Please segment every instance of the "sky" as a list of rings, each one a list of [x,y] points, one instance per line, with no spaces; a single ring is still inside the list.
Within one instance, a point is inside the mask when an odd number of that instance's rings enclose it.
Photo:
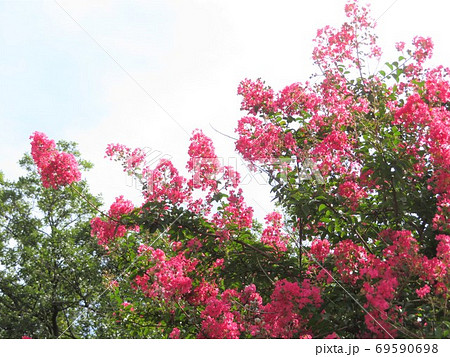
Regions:
[[[240,111],[240,99],[236,93],[239,82],[245,78],[261,78],[276,90],[295,82],[305,82],[315,70],[311,57],[316,30],[327,25],[340,26],[345,19],[344,10],[345,0],[283,1],[214,0],[120,1],[0,1],[0,169],[8,179],[15,179],[23,174],[17,162],[22,155],[30,150],[29,137],[34,131],[44,132],[52,139],[78,142],[82,157],[94,163],[94,169],[85,175],[94,194],[102,194],[106,205],[111,204],[116,196],[123,195],[138,204],[140,197],[139,188],[123,173],[119,164],[103,158],[108,143],[121,143],[129,146],[146,148],[151,159],[170,158],[181,172],[185,172],[190,133],[198,127],[213,140],[218,156],[223,158],[225,164],[238,163],[244,177],[244,191],[248,204],[254,207],[256,218],[264,217],[272,208],[270,189],[262,177],[254,177],[241,165],[233,140],[216,132],[213,128],[232,137],[238,120],[245,114]],[[444,0],[419,1],[415,0],[375,0],[363,2],[371,4],[372,14],[378,21],[377,31],[384,61],[395,59],[394,44],[400,40],[409,43],[415,35],[432,36],[435,46],[434,57],[430,64],[450,66],[449,21]]]

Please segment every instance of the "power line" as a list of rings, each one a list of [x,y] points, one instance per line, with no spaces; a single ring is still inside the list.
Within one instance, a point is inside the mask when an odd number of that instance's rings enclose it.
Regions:
[[[386,14],[386,12],[390,10],[395,4],[398,0],[397,0],[393,1],[393,2],[375,21],[377,23],[380,18]]]

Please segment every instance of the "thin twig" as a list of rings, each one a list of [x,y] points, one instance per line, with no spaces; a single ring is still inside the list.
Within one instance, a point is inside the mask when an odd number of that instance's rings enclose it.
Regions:
[[[270,280],[273,285],[275,285],[275,283],[269,276],[266,271],[265,271],[260,263],[259,259],[257,257],[257,261],[260,268],[268,279]]]

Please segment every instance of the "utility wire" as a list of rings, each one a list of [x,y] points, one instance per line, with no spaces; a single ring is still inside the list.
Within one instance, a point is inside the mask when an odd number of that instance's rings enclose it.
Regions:
[[[375,23],[377,23],[379,19],[387,13],[387,11],[389,11],[398,0],[397,0],[393,1],[393,2],[375,21]]]

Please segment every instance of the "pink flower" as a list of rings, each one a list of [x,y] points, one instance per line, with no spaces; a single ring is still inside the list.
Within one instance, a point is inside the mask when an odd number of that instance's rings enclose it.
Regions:
[[[352,210],[356,210],[361,199],[367,197],[367,193],[363,188],[358,185],[358,183],[351,179],[346,180],[346,181],[339,185],[338,192],[340,196],[346,198],[349,206]]]
[[[230,191],[230,195],[227,197],[228,203],[222,211],[218,212],[213,215],[213,221],[218,228],[222,229],[223,236],[221,240],[225,240],[229,238],[228,230],[247,228],[251,228],[253,223],[253,208],[247,206],[242,195],[242,189],[239,189],[237,193],[233,190]]]
[[[408,97],[406,102],[403,107],[399,108],[395,113],[395,119],[393,124],[397,124],[402,125],[411,130],[416,130],[418,125],[428,125],[431,121],[430,111],[427,104],[423,101],[421,97],[417,93]]]
[[[347,239],[337,243],[334,249],[335,263],[337,270],[341,277],[344,282],[351,282],[349,283],[354,284],[361,279],[359,272],[360,269],[365,267],[367,263],[367,253],[363,247],[357,245],[351,240]]]
[[[234,297],[239,298],[239,294],[236,290],[228,289],[221,296],[221,300],[216,297],[212,297],[206,301],[206,308],[201,312],[202,322],[202,329],[199,337],[213,338],[217,339],[218,338],[236,339],[240,337],[242,326],[240,322],[243,318],[238,311],[232,311],[232,300]]]
[[[416,289],[416,292],[419,298],[423,298],[428,294],[430,293],[431,289],[429,285],[424,285],[422,288],[418,289]]]
[[[224,264],[224,259],[215,259],[217,260],[213,263],[213,267],[216,268],[223,268]]]
[[[397,42],[395,45],[395,46],[397,50],[397,51],[401,52],[403,51],[405,46],[405,42]]]
[[[64,152],[58,152],[53,140],[49,140],[45,134],[38,132],[36,132],[29,138],[32,139],[31,145],[32,147],[31,154],[40,174],[42,183],[45,188],[51,187],[57,189],[61,186],[65,186],[81,180],[81,174],[78,168],[78,164],[74,155]]]
[[[188,187],[186,187],[186,179],[180,175],[178,171],[174,166],[171,161],[165,159],[161,159],[158,165],[152,170],[148,169],[144,170],[143,175],[147,182],[147,188],[144,194],[147,201],[155,201],[157,202],[168,201],[174,204],[179,204],[189,199],[190,195]]]
[[[299,332],[301,336],[307,332],[305,328],[307,321],[302,316],[302,309],[309,304],[319,308],[322,301],[319,288],[311,285],[309,280],[305,280],[300,284],[283,280],[276,281],[274,290],[271,296],[271,301],[263,307],[265,327],[267,331],[272,338],[291,338]]]
[[[289,240],[289,236],[281,230],[284,225],[281,221],[283,216],[277,212],[272,212],[265,217],[266,224],[267,226],[262,233],[261,238],[261,242],[270,246],[280,251],[287,251],[287,244]]]
[[[361,7],[355,0],[345,6],[346,15],[350,20],[350,22],[345,22],[339,30],[328,26],[318,30],[315,42],[317,44],[313,51],[313,60],[324,70],[329,70],[333,65],[340,64],[345,64],[347,68],[352,66],[363,67],[359,60],[357,51],[361,51],[361,47],[365,47],[364,51],[367,51],[369,57],[379,57],[381,54],[379,48],[376,44],[376,36],[371,32],[375,26],[375,21],[369,17],[369,13],[367,7]],[[365,33],[362,39],[361,33]]]
[[[245,110],[249,112],[249,114],[257,115],[260,111],[265,112],[273,112],[277,109],[274,103],[274,95],[273,90],[269,87],[265,87],[264,82],[259,79],[255,81],[251,81],[250,79],[244,79],[239,85],[238,90],[238,94],[244,96],[241,105],[241,110]]]
[[[325,240],[315,239],[312,243],[311,248],[311,252],[319,261],[323,262],[328,254],[329,254],[330,248],[330,244],[328,240],[324,239]]]
[[[436,236],[436,240],[440,241],[439,242],[436,249],[437,257],[450,264],[450,236],[448,235],[441,234]]]
[[[125,236],[128,230],[139,232],[139,226],[126,227],[126,226],[119,223],[122,216],[129,214],[133,211],[134,207],[132,202],[123,198],[122,196],[116,198],[115,202],[110,207],[106,220],[104,220],[99,217],[94,217],[91,221],[91,237],[97,237],[99,245],[105,245],[116,238]]]
[[[189,298],[189,302],[195,306],[202,304],[204,304],[208,299],[217,297],[217,295],[219,291],[216,285],[211,284],[203,279],[198,286],[194,289],[193,294],[193,296]]]
[[[136,284],[149,298],[156,298],[164,300],[170,299],[179,300],[182,296],[190,293],[192,289],[192,279],[186,275],[194,270],[198,262],[196,259],[188,259],[184,256],[184,252],[180,253],[176,256],[168,258],[162,250],[150,248],[153,251],[149,261],[152,265],[143,276],[137,276],[135,279]]]
[[[224,166],[223,168],[224,172],[223,174],[223,178],[225,182],[224,185],[225,185],[224,189],[226,189],[230,186],[234,188],[237,188],[240,182],[240,176],[239,172],[235,171],[231,166]]]
[[[330,334],[323,338],[326,339],[339,339],[339,336],[334,332],[331,334]]]
[[[254,306],[256,305],[258,308],[262,306],[262,298],[259,293],[257,293],[255,284],[251,284],[247,286],[244,289],[240,298],[240,301],[244,304],[251,304]]]
[[[30,139],[32,139],[31,146],[32,147],[31,151],[32,157],[35,163],[40,170],[42,167],[46,167],[53,158],[56,152],[56,146],[54,141],[49,139],[44,133],[38,132],[34,132]]]
[[[343,167],[342,162],[351,152],[351,147],[348,136],[344,131],[334,130],[324,136],[323,140],[314,147],[311,152],[314,160],[320,170],[321,173],[326,175],[333,170],[337,172],[345,172],[345,168]]]
[[[425,60],[430,58],[432,57],[433,49],[433,43],[431,39],[432,38],[425,38],[418,36],[416,36],[413,40],[413,44],[416,48],[415,52],[413,54],[414,57],[419,64],[422,64]]]
[[[280,127],[270,122],[266,123],[259,119],[254,117],[244,117],[239,120],[236,132],[240,135],[236,143],[236,150],[246,159],[253,163],[256,162],[269,162],[275,158],[279,157],[284,144],[282,138],[282,131]]]
[[[81,174],[78,168],[78,164],[73,154],[71,154],[64,152],[57,152],[47,166],[41,168],[41,175],[43,186],[47,188],[52,186],[55,190],[61,186],[65,186],[69,185],[74,182],[80,181],[81,177]]]
[[[187,164],[187,169],[193,174],[193,178],[189,183],[190,186],[204,190],[208,188],[215,190],[217,189],[217,179],[216,177],[222,169],[219,161],[215,153],[214,147],[211,139],[204,135],[201,130],[196,130],[193,134],[190,140],[191,142],[188,152],[190,158]]]
[[[180,337],[180,330],[177,328],[173,328],[172,332],[169,334],[169,338],[172,339],[179,339]]]
[[[439,67],[429,70],[426,74],[426,80],[425,84],[426,92],[426,99],[430,102],[440,102],[445,103],[450,101],[450,82],[446,79],[450,73],[450,69],[442,66],[437,66]]]
[[[294,83],[286,87],[278,93],[278,98],[276,101],[276,107],[288,116],[301,115],[305,111],[313,111],[320,102],[316,95],[316,94],[307,92],[306,89],[301,86],[300,83]]]
[[[145,153],[139,148],[132,150],[126,146],[121,144],[108,144],[106,151],[106,156],[110,157],[110,159],[122,160],[123,162],[124,171],[130,172],[134,170],[142,164],[145,160]]]

